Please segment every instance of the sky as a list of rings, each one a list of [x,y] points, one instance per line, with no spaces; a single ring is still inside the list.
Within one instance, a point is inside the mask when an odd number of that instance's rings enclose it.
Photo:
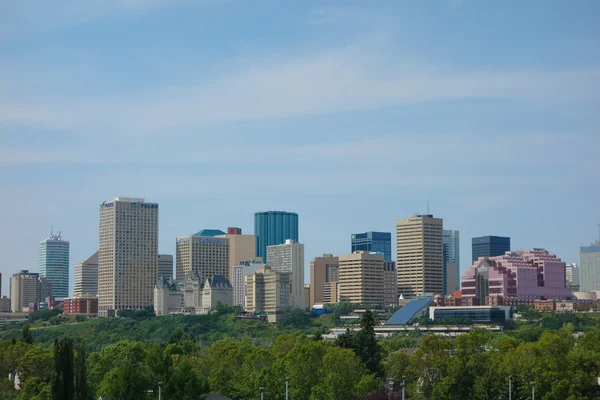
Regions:
[[[174,254],[176,238],[207,228],[239,227],[252,234],[254,211],[283,210],[298,212],[306,262],[322,253],[350,253],[350,233],[373,230],[395,232],[395,220],[428,211],[444,220],[444,228],[461,231],[461,271],[470,265],[470,238],[487,234],[511,236],[513,249],[544,247],[568,263],[578,262],[579,247],[598,239],[600,178],[600,1],[509,0],[498,2],[467,0],[379,1],[103,0],[30,1],[0,1],[0,235],[2,294],[8,294],[9,276],[21,269],[38,270],[38,246],[54,226],[71,245],[71,267],[97,250],[99,203],[117,196],[140,197],[159,203],[159,252]]]

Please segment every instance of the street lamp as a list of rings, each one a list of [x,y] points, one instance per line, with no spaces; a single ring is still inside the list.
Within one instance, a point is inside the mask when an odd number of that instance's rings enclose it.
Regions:
[[[265,388],[261,386],[260,388],[259,386],[260,395],[260,399],[263,400],[264,400],[264,392]]]
[[[405,400],[405,396],[406,380],[406,376],[402,376],[402,400]]]
[[[535,384],[532,380],[531,384],[532,390],[532,400],[535,400]]]
[[[289,377],[286,376],[285,380],[286,390],[286,397],[285,395],[286,400],[289,400],[289,395],[288,397],[289,389]]]
[[[509,395],[508,399],[511,400],[512,400],[512,375],[509,375]]]
[[[161,400],[161,390],[163,382],[158,382],[158,389],[159,387],[158,396],[158,400]]]

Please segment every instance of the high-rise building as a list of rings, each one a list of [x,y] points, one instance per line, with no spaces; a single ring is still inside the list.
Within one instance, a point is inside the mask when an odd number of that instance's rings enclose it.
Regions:
[[[490,236],[483,236],[481,237],[472,238],[472,261],[473,263],[479,259],[479,257],[492,257],[504,255],[507,251],[510,251],[510,237]]]
[[[336,304],[340,302],[339,293],[339,288],[338,281],[332,281],[324,283],[324,304]]]
[[[274,245],[284,244],[287,238],[299,242],[299,231],[298,214],[290,212],[278,211],[268,211],[266,212],[259,212],[255,213],[254,228],[254,233],[256,237],[256,257],[261,257],[264,263],[270,264],[267,259],[267,247]]]
[[[244,307],[245,290],[245,286],[244,279],[245,275],[254,273],[265,266],[264,264],[254,261],[243,261],[238,265],[233,267],[233,279],[231,282],[233,286],[233,306],[237,306]]]
[[[98,250],[96,252],[84,260],[75,265],[74,272],[74,297],[81,297],[98,296]]]
[[[290,306],[296,308],[304,308],[304,245],[291,239],[287,239],[284,244],[275,245],[267,247],[267,258],[269,261],[268,265],[275,271],[291,274],[290,278],[292,283],[292,295],[290,299]]]
[[[2,273],[0,273],[0,298],[2,295]]]
[[[11,309],[13,313],[18,313],[23,312],[23,309],[38,303],[39,275],[38,273],[31,273],[27,270],[23,270],[18,273],[12,275],[10,282],[10,291]]]
[[[340,300],[363,305],[365,307],[381,307],[384,303],[384,255],[377,253],[371,253],[364,251],[358,251],[354,253],[339,256],[339,266],[338,287]]]
[[[37,291],[38,295],[37,303],[46,303],[46,302],[50,303],[53,301],[49,298],[55,297],[51,294],[53,293],[52,287],[52,283],[45,277],[39,276],[38,281],[38,287]]]
[[[40,242],[39,251],[39,275],[46,278],[52,283],[52,295],[55,297],[64,298],[68,297],[69,285],[69,242],[62,239],[60,232],[56,235],[52,234],[47,238]]]
[[[173,255],[163,254],[159,254],[157,264],[157,279],[161,277],[168,279],[173,278]]]
[[[600,239],[595,244],[580,247],[580,283],[581,291],[600,291]]]
[[[156,283],[158,254],[158,203],[145,202],[143,198],[134,198],[116,197],[112,201],[104,202],[100,205],[100,211],[98,261],[98,288],[99,308],[98,313],[100,317],[115,316],[118,310],[133,309],[140,309],[152,306],[153,302],[154,287]]]
[[[424,293],[443,294],[443,220],[439,218],[434,218],[433,215],[425,214],[397,220],[397,257],[398,293],[405,298],[413,298]]]
[[[213,234],[216,230],[203,230],[193,235],[177,238],[176,247],[176,277],[177,281],[184,281],[189,272],[193,272],[197,273],[200,285],[204,285],[206,279],[216,275],[220,275],[228,277],[229,273],[230,247],[228,238],[218,237],[224,232]]]
[[[570,265],[567,265],[566,270],[566,276],[567,286],[573,292],[579,292],[581,287],[580,272],[580,267],[574,263]]]
[[[398,298],[397,273],[396,262],[392,261],[384,261],[384,306],[398,306]]]
[[[357,251],[378,252],[384,254],[385,261],[392,261],[391,252],[391,233],[387,232],[371,232],[357,233],[351,235],[351,252],[353,253]]]
[[[242,234],[241,228],[229,227],[226,234],[214,236],[220,238],[225,238],[229,239],[229,268],[227,277],[233,282],[233,267],[241,264],[242,262],[251,260],[260,261],[255,255],[256,251],[256,237],[253,235]]]
[[[311,307],[317,304],[322,304],[325,302],[324,293],[325,283],[338,280],[338,272],[339,262],[338,257],[335,257],[331,254],[325,254],[321,257],[315,257],[310,263],[310,297],[309,301]]]
[[[275,271],[268,266],[266,266],[252,274],[245,275],[246,294],[245,297],[245,310],[248,312],[266,312],[269,322],[276,322],[279,311],[290,306],[290,302],[292,287],[291,279],[289,273]]]
[[[444,268],[444,295],[452,294],[455,291],[459,289],[460,275],[460,260],[459,253],[460,251],[459,230],[443,230],[443,246]]]

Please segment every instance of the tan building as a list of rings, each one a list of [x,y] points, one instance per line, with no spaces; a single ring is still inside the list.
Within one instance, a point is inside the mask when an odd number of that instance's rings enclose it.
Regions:
[[[321,304],[325,303],[324,292],[325,285],[327,282],[338,281],[338,275],[339,259],[330,254],[323,254],[323,257],[315,257],[310,264],[310,305],[311,307],[316,304]]]
[[[31,305],[34,305],[38,303],[39,279],[39,274],[35,273],[31,273],[27,270],[23,270],[18,273],[13,274],[10,280],[10,291],[11,309],[13,313],[20,313]]]
[[[233,287],[228,279],[222,275],[217,275],[211,277],[205,281],[202,294],[203,297],[202,304],[204,314],[208,314],[211,310],[215,309],[220,301],[223,305],[232,306],[233,304]]]
[[[265,267],[252,274],[247,274],[245,277],[246,290],[245,303],[245,310],[248,312],[267,312],[269,322],[276,322],[277,314],[281,309],[289,307],[292,294],[292,289],[291,274],[279,272],[272,269],[268,266]]]
[[[457,263],[453,261],[448,261],[446,264],[446,286],[450,292],[451,295],[459,285],[457,277],[458,272],[457,271]]]
[[[101,203],[100,208],[99,241],[98,258],[98,290],[99,308],[98,313],[99,317],[116,316],[118,310],[135,309],[141,309],[153,305],[154,287],[156,283],[158,252],[158,204],[145,202],[143,198],[131,198],[117,197],[111,201]]]
[[[329,282],[324,283],[324,298],[323,303],[326,304],[337,304],[339,301],[339,292],[338,287],[339,289],[338,281],[333,281]]]
[[[74,297],[91,296],[98,296],[98,251],[74,266]]]
[[[435,218],[431,215],[416,215],[409,218],[397,220],[397,259],[398,293],[405,298],[414,298],[418,295],[425,293],[443,294],[443,219]]]
[[[243,262],[248,261],[262,262],[261,258],[256,256],[256,236],[253,235],[241,234],[241,229],[237,228],[228,228],[228,233],[223,235],[217,235],[216,238],[225,238],[229,239],[229,270],[227,278],[231,281],[233,278],[233,267],[239,265]]]
[[[176,249],[176,281],[183,281],[190,271],[196,272],[202,285],[209,278],[216,275],[222,275],[229,279],[230,267],[229,263],[230,247],[228,238],[207,236],[209,230],[205,230],[197,233],[195,235],[177,238]]]
[[[307,310],[312,310],[313,303],[312,305],[310,302],[310,284],[305,284],[304,287],[304,299],[305,303],[304,308]]]
[[[396,263],[393,261],[384,261],[384,306],[397,306],[398,304],[397,277]]]
[[[364,251],[358,251],[354,253],[339,256],[339,269],[338,273],[339,295],[340,300],[362,305],[368,307],[382,306],[384,302],[384,254],[374,254]]]
[[[304,245],[288,238],[284,244],[269,246],[267,248],[267,255],[268,265],[275,271],[283,272],[291,274],[292,288],[292,295],[289,306],[296,308],[304,308],[305,303],[304,298]]]

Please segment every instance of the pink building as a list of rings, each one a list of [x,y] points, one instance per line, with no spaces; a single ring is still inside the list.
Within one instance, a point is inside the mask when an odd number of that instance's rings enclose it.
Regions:
[[[571,299],[572,295],[570,289],[566,287],[566,264],[556,256],[543,249],[531,249],[533,250],[507,252],[505,255],[493,257],[481,257],[471,266],[466,271],[462,279],[462,298],[472,298],[474,304],[487,305],[516,305],[522,303],[531,303],[535,300],[545,299],[562,300]]]

